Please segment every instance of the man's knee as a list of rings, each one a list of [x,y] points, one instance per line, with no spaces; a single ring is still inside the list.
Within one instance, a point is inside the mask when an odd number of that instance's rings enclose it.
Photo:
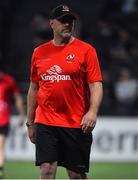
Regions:
[[[85,173],[79,173],[69,170],[67,170],[69,178],[72,179],[87,179],[87,177]]]
[[[51,178],[55,176],[55,175],[57,164],[56,162],[51,162],[53,163],[44,163],[40,165],[40,169],[41,177],[50,177],[48,178],[52,177]]]

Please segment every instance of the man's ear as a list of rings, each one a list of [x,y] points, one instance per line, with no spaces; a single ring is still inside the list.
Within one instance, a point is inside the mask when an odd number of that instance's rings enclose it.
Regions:
[[[51,18],[49,21],[50,26],[52,27],[53,23],[53,20]]]

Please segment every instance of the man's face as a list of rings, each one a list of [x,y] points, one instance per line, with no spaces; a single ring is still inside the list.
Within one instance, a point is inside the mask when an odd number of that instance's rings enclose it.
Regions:
[[[72,17],[65,16],[61,18],[57,20],[57,19],[50,20],[50,24],[53,30],[54,34],[59,36],[63,38],[67,38],[71,36],[72,34],[73,29],[74,21]]]

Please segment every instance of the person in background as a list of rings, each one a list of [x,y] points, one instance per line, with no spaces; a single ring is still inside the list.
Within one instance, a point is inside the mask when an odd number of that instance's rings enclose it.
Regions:
[[[52,10],[50,17],[50,25],[53,31],[54,37],[53,39],[36,48],[35,48],[32,59],[31,70],[31,81],[28,93],[27,124],[29,137],[32,143],[35,143],[36,147],[36,165],[40,167],[40,179],[55,179],[56,173],[57,165],[62,166],[66,168],[70,179],[86,179],[87,177],[86,173],[89,172],[89,167],[90,153],[92,141],[92,131],[96,124],[97,116],[103,93],[101,72],[95,48],[88,44],[72,36],[74,21],[76,17],[71,11],[69,7],[65,5],[60,5]]]
[[[11,114],[12,102],[13,98],[15,99],[15,103],[20,116],[20,125],[23,125],[25,120],[25,112],[23,102],[23,100],[19,92],[15,79],[10,75],[3,72],[0,72],[0,178],[3,178],[4,162],[4,147],[7,136],[9,131],[9,127]]]
[[[133,76],[131,71],[129,67],[123,67],[120,69],[120,73],[119,76],[117,80],[114,84],[115,94],[117,102],[116,113],[118,115],[128,115],[132,116],[134,112],[135,107],[135,103],[138,97],[138,82],[135,76]]]

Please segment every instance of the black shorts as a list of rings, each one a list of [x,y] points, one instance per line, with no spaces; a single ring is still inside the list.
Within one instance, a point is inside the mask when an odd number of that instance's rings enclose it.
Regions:
[[[9,132],[9,123],[8,125],[2,126],[0,126],[0,134],[7,136]]]
[[[62,166],[70,170],[80,173],[84,173],[89,171],[89,166],[90,152],[92,141],[92,133],[87,134],[83,133],[81,129],[75,128],[67,128],[61,127],[49,126],[41,124],[36,124],[36,165],[38,166],[45,162],[52,162],[56,161],[58,162],[58,166]]]

